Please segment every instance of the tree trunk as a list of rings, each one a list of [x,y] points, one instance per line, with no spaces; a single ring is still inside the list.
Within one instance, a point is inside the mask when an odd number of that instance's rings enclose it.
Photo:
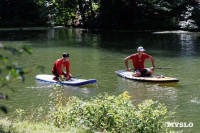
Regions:
[[[78,0],[79,8],[81,14],[83,25],[85,22],[85,13],[83,8],[83,4],[84,2],[83,1],[85,0]]]
[[[92,17],[94,20],[94,14],[92,4],[92,0],[89,0],[89,4],[91,12]]]
[[[130,0],[131,8],[132,6],[133,19],[134,21],[138,20],[138,16],[137,9],[136,0]]]

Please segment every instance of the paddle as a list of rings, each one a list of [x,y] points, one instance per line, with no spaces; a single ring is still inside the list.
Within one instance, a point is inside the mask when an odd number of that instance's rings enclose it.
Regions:
[[[172,69],[169,67],[155,67],[157,68],[153,68],[156,69]],[[150,68],[136,68],[139,69],[152,69]],[[125,71],[129,71],[127,70],[123,70],[123,72]],[[134,70],[136,69],[132,69],[130,70]]]
[[[71,77],[72,78],[80,77],[81,75],[80,73],[79,75]]]
[[[153,68],[156,69],[172,69],[169,67],[160,67],[158,68]],[[139,69],[144,69],[146,68],[136,68]],[[152,68],[148,68],[146,69],[151,69]],[[133,68],[133,70],[134,70],[134,69]]]
[[[61,83],[62,81],[69,81],[64,79],[64,77],[59,77],[59,80]],[[74,76],[70,78],[76,78],[76,77],[80,77],[81,76],[81,74],[78,75],[77,76]],[[69,79],[69,80],[71,80]]]

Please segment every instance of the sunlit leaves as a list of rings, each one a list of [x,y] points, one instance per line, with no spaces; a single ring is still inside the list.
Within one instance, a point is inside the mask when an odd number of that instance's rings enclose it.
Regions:
[[[29,47],[25,46],[23,48],[24,52],[25,50],[28,54],[32,54],[32,51]]]
[[[66,125],[79,126],[89,129],[90,131],[111,132],[160,132],[160,129],[163,127],[164,121],[167,115],[167,110],[166,106],[154,101],[150,100],[145,101],[138,105],[138,107],[135,107],[130,99],[130,96],[128,96],[128,92],[125,92],[118,97],[114,96],[107,96],[109,95],[101,96],[101,95],[94,98],[89,101],[82,101],[76,97],[72,97],[69,101],[66,106],[56,104],[51,108],[50,115],[51,122],[58,127],[65,127]],[[55,96],[56,102],[60,96]]]
[[[11,78],[16,78],[21,80],[24,81],[24,76],[23,75],[27,73],[27,71],[21,67],[19,66],[15,63],[12,64],[14,65],[7,65],[5,71],[7,74],[5,78],[7,80],[11,80]]]
[[[193,12],[194,8],[195,7],[189,6],[185,7],[187,8],[187,11],[182,14],[181,15],[182,19],[184,20],[179,22],[179,26],[183,29],[198,29],[198,27],[195,21],[195,20],[192,19],[192,17],[194,10]]]
[[[2,60],[4,62],[8,61],[7,60],[7,58],[0,54],[0,60]]]

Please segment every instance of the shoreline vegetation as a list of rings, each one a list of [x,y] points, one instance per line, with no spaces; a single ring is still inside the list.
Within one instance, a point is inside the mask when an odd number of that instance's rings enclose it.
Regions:
[[[130,30],[124,29],[110,29],[106,30],[102,29],[87,29],[79,27],[74,28],[72,27],[59,26],[56,26],[52,27],[20,27],[16,28],[18,27],[12,28],[0,28],[0,32],[9,31],[27,31],[31,30],[35,31],[40,30],[57,29],[61,28],[72,29],[80,29],[86,32],[94,32],[92,31],[99,32],[103,31],[124,32],[144,32],[156,34],[186,34],[195,33],[193,32],[197,33],[200,32],[200,31],[196,30],[188,30],[184,29],[186,30],[181,29],[177,30],[136,30],[132,29],[134,30],[128,29]]]
[[[174,113],[167,112],[167,107],[163,104],[150,100],[146,100],[135,106],[131,99],[127,91],[118,96],[108,96],[106,93],[104,96],[100,95],[96,97],[92,98],[88,101],[83,101],[76,97],[72,97],[67,99],[62,95],[63,91],[62,86],[55,85],[54,88],[54,92],[52,92],[50,101],[51,107],[47,114],[43,117],[43,109],[41,108],[36,111],[36,116],[29,118],[23,118],[23,110],[19,109],[16,110],[17,117],[14,119],[4,118],[0,120],[0,132],[50,132],[100,132],[135,132],[139,133],[148,132],[157,133],[161,131],[166,131],[165,123],[168,117]]]
[[[65,1],[61,0],[34,0],[1,0],[0,3],[1,8],[0,9],[0,27],[39,27],[43,26],[50,27],[59,26],[89,29],[117,30],[151,30],[155,31],[166,30],[181,30],[200,31],[200,0],[187,0],[177,1],[167,0],[163,1],[155,0],[98,0],[69,0]]]

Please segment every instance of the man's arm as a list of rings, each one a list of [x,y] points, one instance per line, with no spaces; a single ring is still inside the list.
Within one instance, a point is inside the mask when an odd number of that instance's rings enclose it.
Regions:
[[[61,65],[58,61],[56,64],[57,74],[60,76],[64,75],[62,74],[63,68],[62,63]],[[61,69],[61,67],[62,67],[62,68]]]
[[[129,68],[128,63],[129,60],[131,60],[130,56],[129,56],[124,59],[125,65],[127,69],[127,70],[131,71],[131,68]]]
[[[70,73],[69,69],[70,63],[68,62],[66,66],[66,74],[68,77]]]
[[[150,59],[152,63],[153,71],[155,66],[154,64],[154,60],[152,56],[149,56],[148,60],[149,59]]]

